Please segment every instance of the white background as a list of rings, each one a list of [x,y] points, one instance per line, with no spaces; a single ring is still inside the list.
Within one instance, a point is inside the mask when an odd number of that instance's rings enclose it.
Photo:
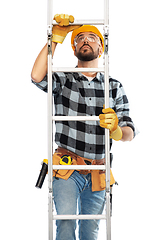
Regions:
[[[14,1],[8,0],[0,3],[0,21],[1,41],[0,48],[1,70],[0,74],[1,80],[0,109],[1,113],[0,136],[1,140],[0,155],[1,162],[0,175],[0,216],[1,224],[0,239],[7,240],[12,239],[21,240],[36,239],[43,240],[48,239],[48,197],[47,178],[41,190],[37,190],[35,186],[41,165],[41,161],[47,157],[47,95],[31,84],[30,75],[33,64],[39,52],[46,42],[47,38],[47,0]],[[160,178],[159,173],[159,93],[160,84],[159,63],[160,49],[159,44],[160,40],[159,27],[160,17],[158,0],[136,0],[132,1],[124,0],[111,0],[110,5],[110,46],[109,50],[110,60],[110,75],[120,81],[123,85],[130,102],[131,115],[140,133],[132,142],[123,143],[119,142],[114,144],[112,151],[114,153],[113,170],[114,175],[120,186],[114,186],[113,195],[112,240],[123,239],[123,240],[160,239],[159,226],[160,209],[159,204],[160,200],[159,187]],[[83,0],[79,1],[75,0],[69,1],[62,0],[55,3],[54,8],[54,13],[66,13],[74,15],[76,19],[103,19],[103,0]],[[70,46],[70,33],[62,46],[58,45],[54,62],[55,66],[76,66],[76,59]],[[101,223],[99,239],[105,239],[105,224]]]

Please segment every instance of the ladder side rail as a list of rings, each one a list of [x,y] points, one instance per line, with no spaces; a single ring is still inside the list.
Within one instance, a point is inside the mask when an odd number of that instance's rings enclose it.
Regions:
[[[52,112],[53,106],[52,87],[52,39],[51,41],[52,33],[52,19],[53,15],[52,14],[53,4],[53,0],[48,0],[47,3],[47,31],[48,55],[47,60],[48,60],[47,64],[48,68],[48,84],[47,103],[47,113],[48,137],[48,191],[49,189],[48,198],[48,238],[49,240],[53,240],[53,211],[52,213],[53,205],[52,182],[52,174],[53,176],[52,169],[52,140],[53,136],[52,117],[53,113]]]
[[[110,206],[110,139],[109,130],[107,129],[105,129],[105,151],[106,169],[106,238],[107,240],[111,240],[111,225]],[[104,41],[105,47],[104,56],[105,74],[104,72],[105,84],[105,108],[108,108],[109,106],[109,65],[108,46],[109,27],[109,0],[104,0]]]

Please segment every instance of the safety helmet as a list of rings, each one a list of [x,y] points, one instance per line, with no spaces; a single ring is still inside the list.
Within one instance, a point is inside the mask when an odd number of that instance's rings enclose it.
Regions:
[[[77,29],[76,29],[72,32],[71,41],[71,45],[73,50],[75,50],[74,40],[77,35],[82,32],[92,32],[99,36],[99,37],[101,40],[102,45],[103,49],[104,52],[104,39],[101,33],[100,32],[95,26],[91,25],[83,25],[83,26]]]

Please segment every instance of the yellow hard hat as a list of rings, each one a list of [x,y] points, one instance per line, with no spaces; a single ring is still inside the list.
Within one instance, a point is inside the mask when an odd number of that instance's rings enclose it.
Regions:
[[[104,52],[104,39],[101,33],[100,32],[95,26],[91,25],[83,25],[83,26],[77,29],[76,29],[72,32],[71,41],[71,45],[73,50],[75,50],[74,40],[77,35],[82,32],[92,32],[99,36],[100,40],[101,39],[103,50]]]

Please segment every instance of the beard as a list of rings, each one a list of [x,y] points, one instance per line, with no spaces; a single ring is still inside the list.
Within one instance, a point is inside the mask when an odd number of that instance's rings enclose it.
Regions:
[[[87,44],[84,44],[79,50],[78,53],[76,49],[75,54],[75,55],[79,60],[84,61],[91,61],[99,57],[99,48],[94,52],[92,47]],[[91,51],[88,51],[88,49],[84,49],[83,51],[82,47],[83,49],[83,46],[87,46],[89,47]]]

